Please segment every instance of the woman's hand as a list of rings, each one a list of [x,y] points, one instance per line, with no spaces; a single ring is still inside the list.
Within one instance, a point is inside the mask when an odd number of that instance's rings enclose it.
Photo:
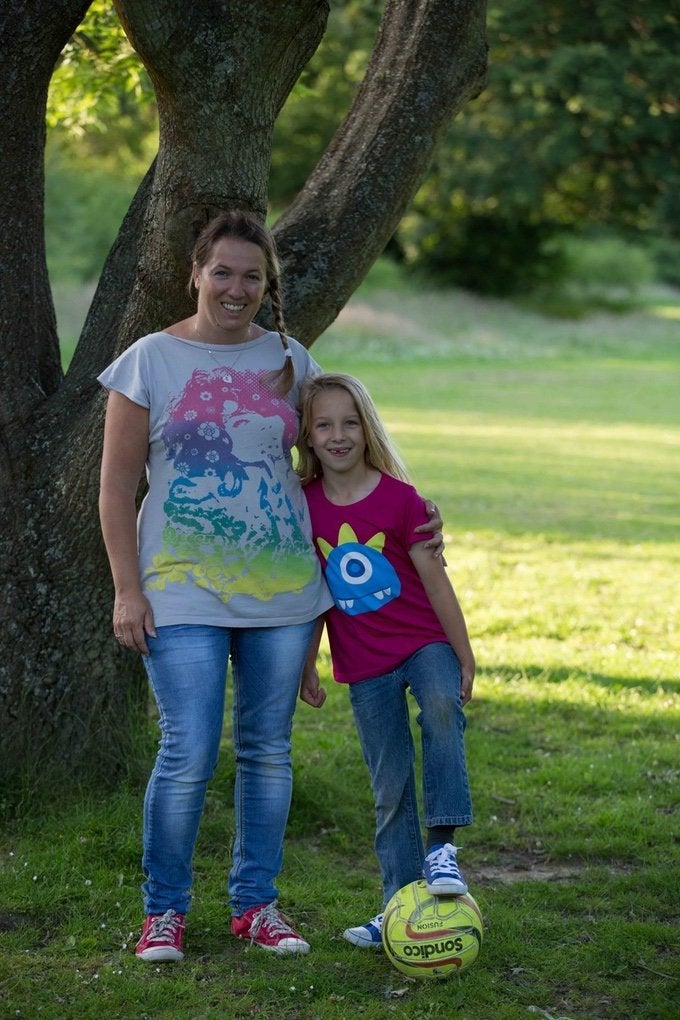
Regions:
[[[425,507],[429,517],[428,522],[419,526],[414,529],[416,533],[432,533],[432,537],[423,543],[423,547],[431,551],[432,556],[436,558],[441,557],[445,566],[446,564],[444,557],[445,547],[443,533],[442,534],[443,522],[439,509],[433,501],[429,500],[425,500]]]
[[[129,596],[116,595],[113,614],[113,629],[115,638],[121,646],[131,651],[138,652],[144,655],[149,655],[149,650],[146,640],[147,635],[156,637],[152,609],[146,598],[141,591]]]

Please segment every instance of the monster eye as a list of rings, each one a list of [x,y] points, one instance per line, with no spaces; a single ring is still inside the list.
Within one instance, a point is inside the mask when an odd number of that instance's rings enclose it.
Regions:
[[[356,551],[351,551],[342,556],[339,566],[342,578],[349,584],[359,584],[370,580],[373,573],[373,568],[368,557],[361,553]]]

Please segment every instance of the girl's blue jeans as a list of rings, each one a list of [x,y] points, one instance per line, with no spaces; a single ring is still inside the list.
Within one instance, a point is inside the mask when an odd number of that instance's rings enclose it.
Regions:
[[[384,905],[398,889],[422,877],[424,851],[420,825],[415,774],[415,749],[409,718],[408,689],[418,705],[417,722],[420,728],[422,748],[422,793],[425,826],[464,826],[473,820],[464,746],[465,716],[460,701],[460,667],[458,659],[450,644],[434,643],[422,647],[391,673],[349,685],[349,693],[364,759],[370,772],[376,815],[375,848],[382,874]]]
[[[148,638],[150,655],[143,658],[159,710],[160,746],[145,796],[143,835],[144,906],[146,914],[161,914],[171,908],[183,915],[189,909],[192,880],[192,858],[207,787],[217,764],[224,712],[227,665],[231,655],[234,688],[233,705],[233,739],[236,762],[235,795],[235,837],[228,885],[232,910],[237,917],[250,907],[275,901],[279,892],[274,884],[283,861],[283,844],[292,791],[291,732],[302,670],[314,625],[312,621],[301,625],[255,628],[228,628],[200,625],[158,627],[156,638]]]

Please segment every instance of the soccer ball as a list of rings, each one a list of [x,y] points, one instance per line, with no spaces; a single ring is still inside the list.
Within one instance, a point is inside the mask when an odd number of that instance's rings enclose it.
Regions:
[[[464,971],[476,960],[482,943],[483,925],[480,910],[470,893],[459,896],[436,897],[428,893],[425,880],[418,880],[397,891],[385,908],[382,927],[382,941],[388,957],[396,969],[409,976],[418,978],[443,977]]]

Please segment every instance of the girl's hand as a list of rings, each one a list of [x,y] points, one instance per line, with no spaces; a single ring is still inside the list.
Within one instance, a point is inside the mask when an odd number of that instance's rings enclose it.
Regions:
[[[300,691],[300,699],[315,708],[321,708],[325,701],[327,696],[326,691],[319,683],[319,676],[315,666],[311,667],[305,667],[301,680]]]
[[[461,705],[465,705],[471,700],[474,680],[475,671],[474,666],[471,667],[463,665],[461,668],[461,686],[460,690],[461,696]]]

